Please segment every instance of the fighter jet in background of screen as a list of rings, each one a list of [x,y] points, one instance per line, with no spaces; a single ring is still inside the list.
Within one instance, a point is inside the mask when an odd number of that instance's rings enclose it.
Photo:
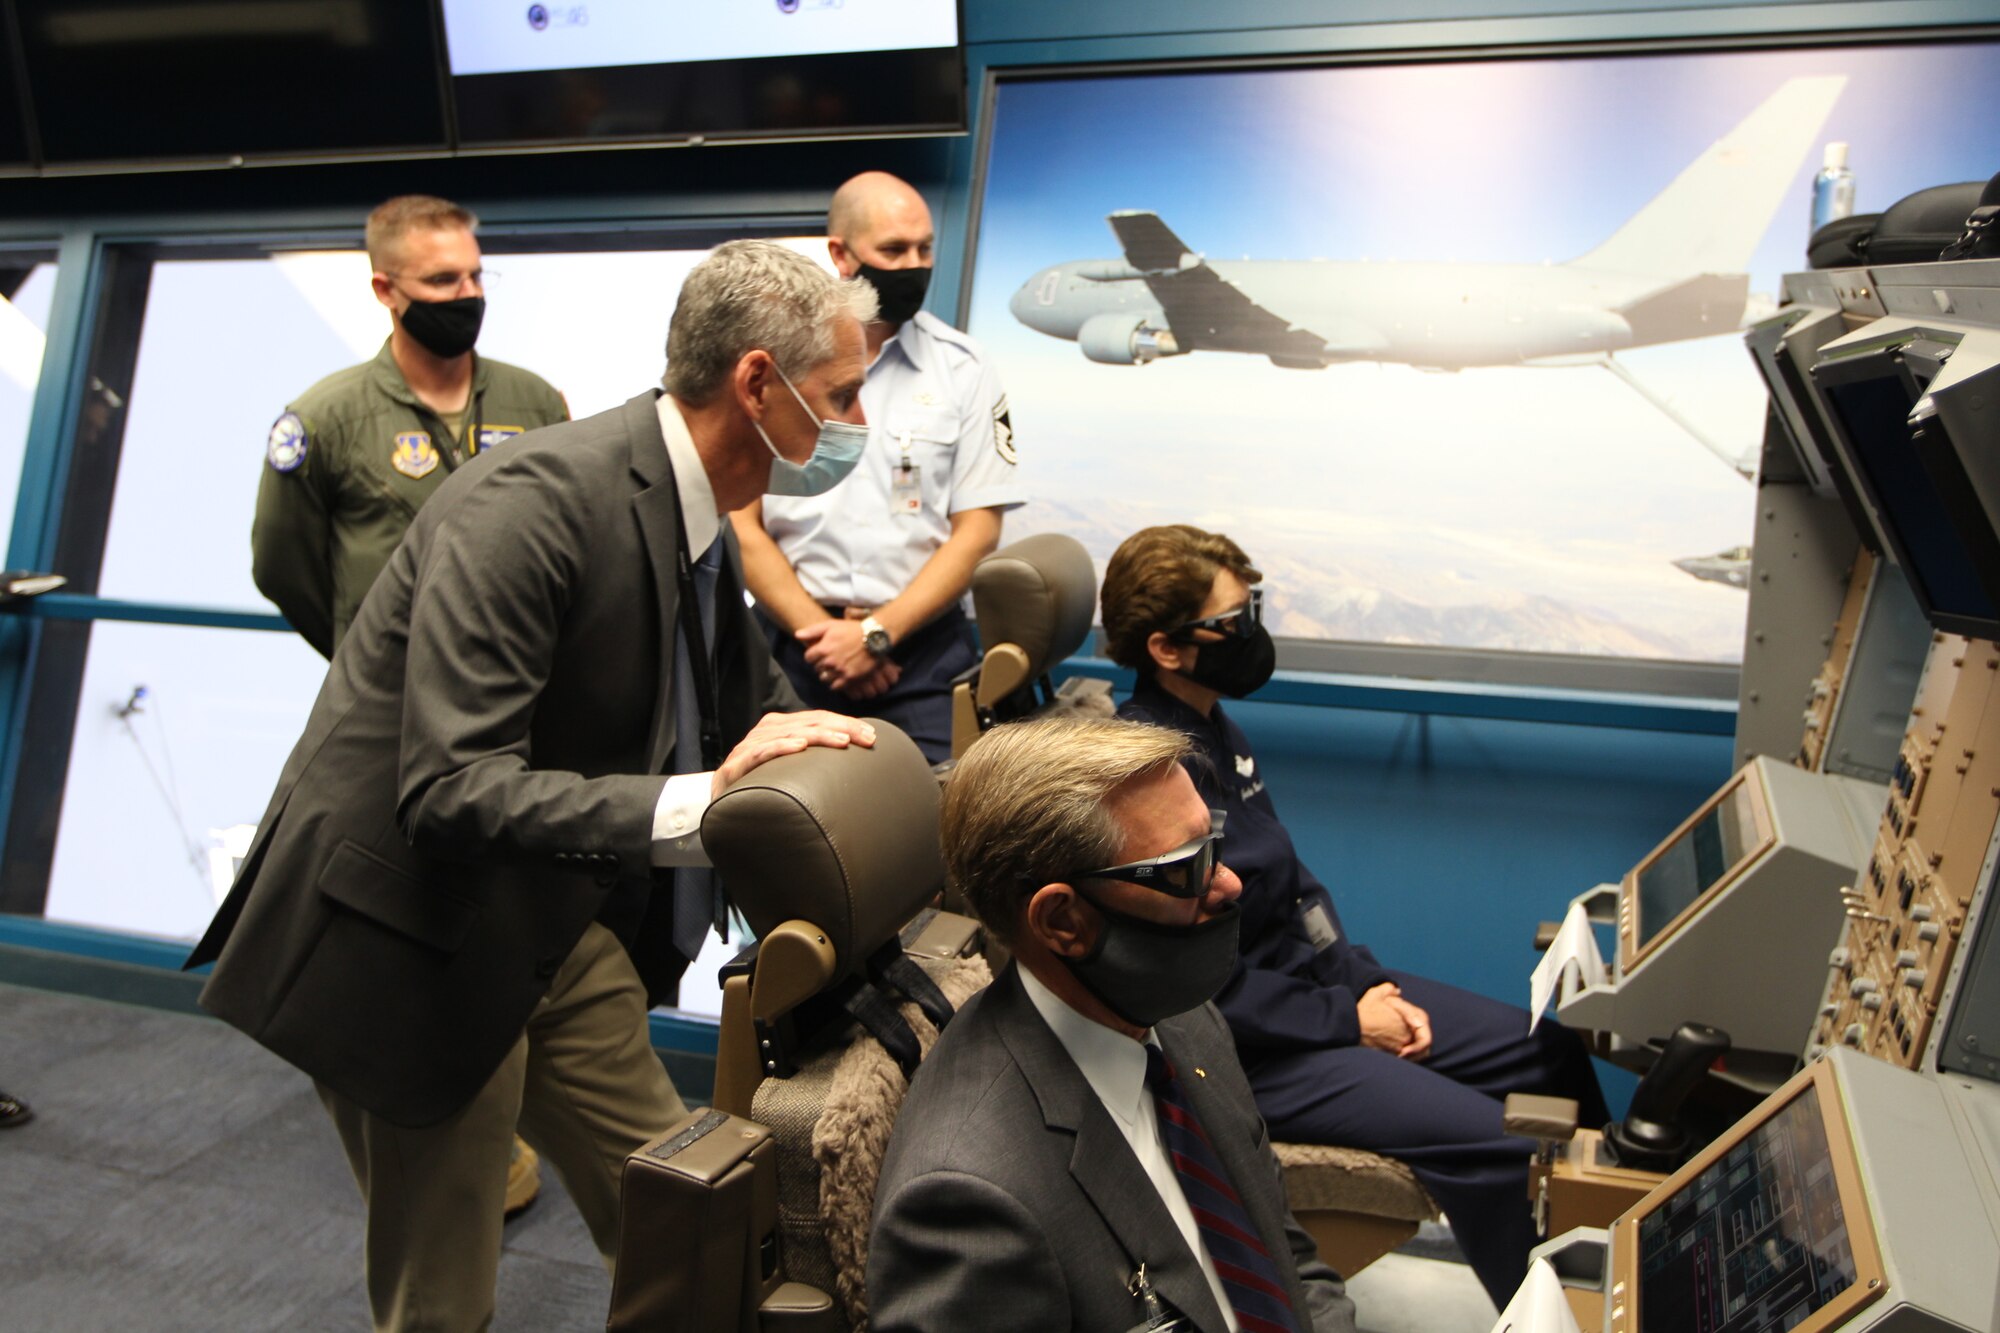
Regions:
[[[1736,331],[1749,303],[1748,264],[1846,82],[1844,75],[1790,79],[1595,250],[1565,264],[1291,261],[1208,261],[1151,211],[1122,211],[1109,215],[1123,257],[1066,262],[1036,273],[1010,300],[1010,310],[1021,324],[1075,343],[1092,362],[1133,366],[1197,350],[1260,354],[1279,367],[1313,369],[1348,361],[1390,362],[1443,371],[1492,366],[1608,365],[1641,392],[1653,397],[1608,357],[1617,351]]]

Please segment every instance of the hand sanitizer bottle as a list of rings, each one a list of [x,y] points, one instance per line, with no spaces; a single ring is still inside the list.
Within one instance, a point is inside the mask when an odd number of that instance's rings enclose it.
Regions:
[[[1813,179],[1811,229],[1814,234],[1829,222],[1850,216],[1854,212],[1855,186],[1854,172],[1848,167],[1848,143],[1836,141],[1825,144],[1823,166]]]

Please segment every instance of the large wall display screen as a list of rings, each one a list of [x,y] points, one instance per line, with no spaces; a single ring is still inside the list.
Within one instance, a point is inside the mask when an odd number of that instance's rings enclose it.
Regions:
[[[340,151],[443,149],[446,143],[432,15],[426,5],[405,0],[343,0],[189,4],[174,0],[131,0],[86,4],[65,0],[17,0],[14,4],[44,160],[52,163],[299,154]]]
[[[1991,175],[1991,135],[1972,117],[1942,117],[1911,135],[1905,110],[1918,90],[1929,105],[1976,105],[2000,78],[2000,43],[1963,42],[1008,77],[994,88],[967,319],[1000,368],[1037,501],[1009,520],[1009,536],[1051,529],[1078,536],[1101,564],[1124,536],[1147,524],[1189,522],[1231,534],[1267,574],[1266,616],[1279,636],[1709,662],[1740,659],[1756,462],[1768,403],[1742,330],[1773,313],[1782,273],[1804,269],[1812,179],[1829,141],[1848,142],[1862,211],[1876,211],[1918,188]]]
[[[728,136],[963,128],[964,104],[957,0],[750,0],[693,11],[648,0],[610,0],[525,4],[515,0],[441,0],[460,140],[464,144],[645,140],[688,135]]]

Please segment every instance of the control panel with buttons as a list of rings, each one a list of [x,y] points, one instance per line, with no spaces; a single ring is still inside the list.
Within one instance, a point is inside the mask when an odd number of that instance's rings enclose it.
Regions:
[[[1795,762],[1807,771],[1820,771],[1840,696],[1852,659],[1869,586],[1877,558],[1864,546],[1855,557],[1839,616],[1835,624],[1828,657],[1809,687],[1804,709],[1802,740]]]
[[[1827,990],[1804,1054],[1809,1061],[1833,1046],[1847,1046],[1906,1069],[1919,1067],[2000,811],[2000,644],[1937,633],[1895,766],[1871,855],[1857,884],[1840,889],[1845,921],[1841,942],[1830,954]]]

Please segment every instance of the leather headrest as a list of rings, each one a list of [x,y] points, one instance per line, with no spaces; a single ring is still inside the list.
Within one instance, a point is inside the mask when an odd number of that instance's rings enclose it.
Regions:
[[[976,565],[971,586],[980,641],[987,649],[1002,643],[1015,643],[1028,654],[1031,677],[1040,675],[1078,650],[1088,636],[1096,610],[1096,576],[1093,562],[1082,544],[1073,538],[1053,533],[1029,536],[993,553]]]
[[[792,918],[809,922],[827,933],[842,974],[848,973],[913,917],[942,886],[943,870],[938,824],[939,787],[927,761],[907,735],[893,725],[876,719],[874,748],[816,746],[760,764],[709,804],[702,822],[702,840],[734,904],[759,937]]]

